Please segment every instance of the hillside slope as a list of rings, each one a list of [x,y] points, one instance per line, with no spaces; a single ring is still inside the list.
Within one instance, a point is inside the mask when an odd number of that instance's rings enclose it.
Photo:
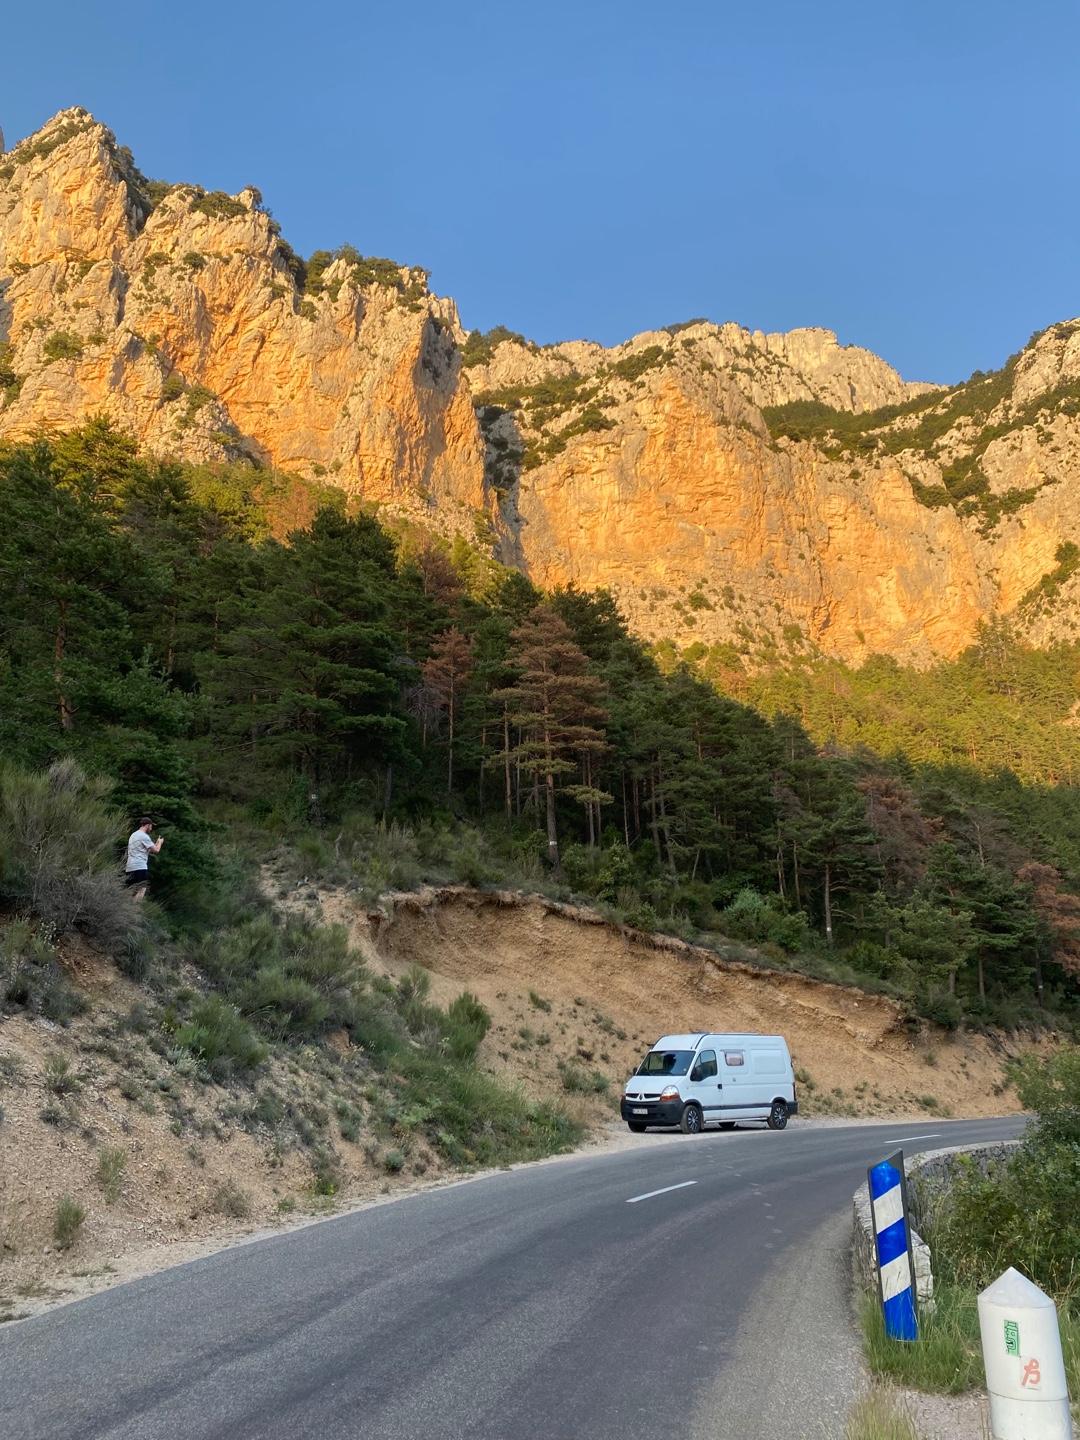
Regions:
[[[452,301],[431,295],[424,271],[342,249],[298,258],[251,187],[232,195],[146,179],[103,124],[73,108],[0,158],[0,436],[24,437],[42,426],[65,428],[104,411],[153,452],[206,461],[240,460],[318,478],[434,530],[483,540],[543,586],[610,587],[639,634],[681,647],[729,645],[751,658],[816,650],[857,661],[876,651],[921,664],[962,651],[986,619],[1008,615],[1040,645],[1076,626],[1080,348],[1077,322],[1050,327],[1000,371],[947,391],[905,382],[882,360],[819,329],[772,336],[700,320],[641,335],[612,349],[581,341],[542,348],[508,332],[468,334]]]
[[[423,1117],[396,1110],[386,1084],[373,1085],[363,1049],[340,1030],[327,1044],[271,1053],[249,1080],[215,1080],[170,1040],[168,1009],[74,936],[63,947],[64,966],[89,1008],[65,1027],[41,1018],[7,1016],[0,1032],[0,1321],[194,1254],[257,1227],[282,1223],[289,1213],[323,1212],[453,1173],[447,1157],[425,1139]],[[411,984],[419,965],[430,975],[432,1000],[447,1005],[466,988],[482,1000],[494,1021],[477,1057],[482,1070],[568,1111],[599,1142],[625,1133],[616,1116],[619,1087],[641,1054],[663,1030],[709,1025],[783,1032],[795,1052],[804,1114],[983,1116],[1016,1111],[1016,1098],[1003,1084],[1003,1062],[1035,1042],[904,1027],[898,1006],[883,997],[753,966],[754,951],[732,945],[732,960],[673,940],[611,925],[593,912],[532,896],[449,887],[387,896],[371,911],[344,890],[298,891],[285,907],[345,925],[372,972]],[[55,1216],[64,1196],[85,1212],[68,1246],[56,1243]],[[110,1154],[115,1188],[107,1189]]]

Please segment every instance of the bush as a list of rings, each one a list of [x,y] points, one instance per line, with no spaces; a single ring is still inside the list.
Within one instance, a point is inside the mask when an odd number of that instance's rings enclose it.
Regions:
[[[463,992],[449,1006],[442,1027],[447,1048],[452,1056],[459,1061],[472,1061],[491,1024],[491,1016],[479,1000],[469,992]]]
[[[44,1068],[44,1087],[52,1094],[62,1097],[76,1093],[81,1087],[81,1083],[73,1071],[69,1059],[58,1053],[53,1053],[47,1057]]]
[[[0,934],[0,1007],[19,1008],[65,1026],[73,1017],[87,1008],[85,999],[70,983],[56,951],[39,929],[36,933],[26,921],[16,920]]]
[[[349,1026],[367,974],[342,927],[317,926],[294,916],[278,924],[270,914],[261,914],[207,937],[196,950],[194,958],[244,1015],[265,1032],[279,1038],[308,1039],[335,1027]]]
[[[572,1061],[559,1063],[559,1070],[563,1089],[570,1093],[605,1094],[609,1087],[609,1080],[597,1070],[587,1071],[581,1066]]]
[[[63,330],[58,330],[49,335],[44,346],[44,355],[46,362],[50,363],[58,360],[79,358],[83,352],[83,342],[76,336],[70,332]]]
[[[721,913],[722,930],[732,938],[750,941],[774,943],[790,954],[810,947],[812,938],[809,922],[802,911],[789,912],[779,908],[771,898],[766,898],[750,887],[744,887]]]
[[[97,1171],[97,1179],[107,1204],[114,1204],[120,1197],[127,1160],[126,1152],[121,1147],[106,1147],[99,1152]]]
[[[215,1078],[227,1078],[234,1068],[243,1071],[253,1070],[266,1058],[267,1050],[238,1011],[219,995],[210,995],[196,1005],[189,1021],[178,1027],[175,1033],[176,1045],[196,1055]]]
[[[250,1195],[233,1180],[226,1180],[214,1191],[213,1202],[214,1209],[220,1214],[232,1218],[246,1218],[251,1214],[252,1204]]]
[[[85,1217],[85,1210],[69,1195],[63,1195],[58,1203],[55,1215],[53,1229],[54,1243],[59,1250],[68,1250],[74,1245],[80,1233]]]
[[[121,881],[116,852],[118,838],[126,832],[125,819],[106,804],[107,782],[89,778],[74,760],[58,760],[45,773],[27,773],[8,766],[0,770],[0,896],[34,913],[58,936],[77,928],[108,952],[116,951],[137,928],[137,912]]]
[[[957,1159],[947,1192],[926,1205],[922,1226],[941,1276],[959,1285],[981,1289],[1011,1264],[1066,1306],[1080,1314],[1080,1141],[1077,1137],[1080,1117],[1080,1050],[1071,1046],[1048,1058],[1027,1057],[1014,1071],[1021,1100],[1038,1114],[1015,1154],[983,1171],[968,1157]]]

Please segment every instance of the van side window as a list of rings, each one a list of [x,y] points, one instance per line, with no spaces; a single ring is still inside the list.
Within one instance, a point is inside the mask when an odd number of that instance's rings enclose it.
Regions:
[[[725,1064],[729,1067],[734,1068],[744,1066],[745,1062],[745,1053],[741,1051],[725,1051],[724,1056]]]
[[[711,1050],[704,1050],[699,1053],[695,1069],[698,1080],[704,1080],[717,1075],[718,1071],[716,1056],[715,1052]]]

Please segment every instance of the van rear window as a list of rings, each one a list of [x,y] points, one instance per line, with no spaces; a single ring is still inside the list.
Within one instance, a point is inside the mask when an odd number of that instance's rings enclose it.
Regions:
[[[668,1075],[679,1076],[687,1074],[694,1052],[685,1049],[677,1051],[650,1051],[639,1065],[637,1073],[643,1075]]]

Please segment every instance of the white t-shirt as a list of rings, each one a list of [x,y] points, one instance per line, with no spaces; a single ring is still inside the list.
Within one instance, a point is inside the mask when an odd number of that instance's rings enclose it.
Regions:
[[[131,834],[128,841],[127,852],[126,873],[148,870],[148,856],[153,850],[156,843],[147,832],[140,828]]]

